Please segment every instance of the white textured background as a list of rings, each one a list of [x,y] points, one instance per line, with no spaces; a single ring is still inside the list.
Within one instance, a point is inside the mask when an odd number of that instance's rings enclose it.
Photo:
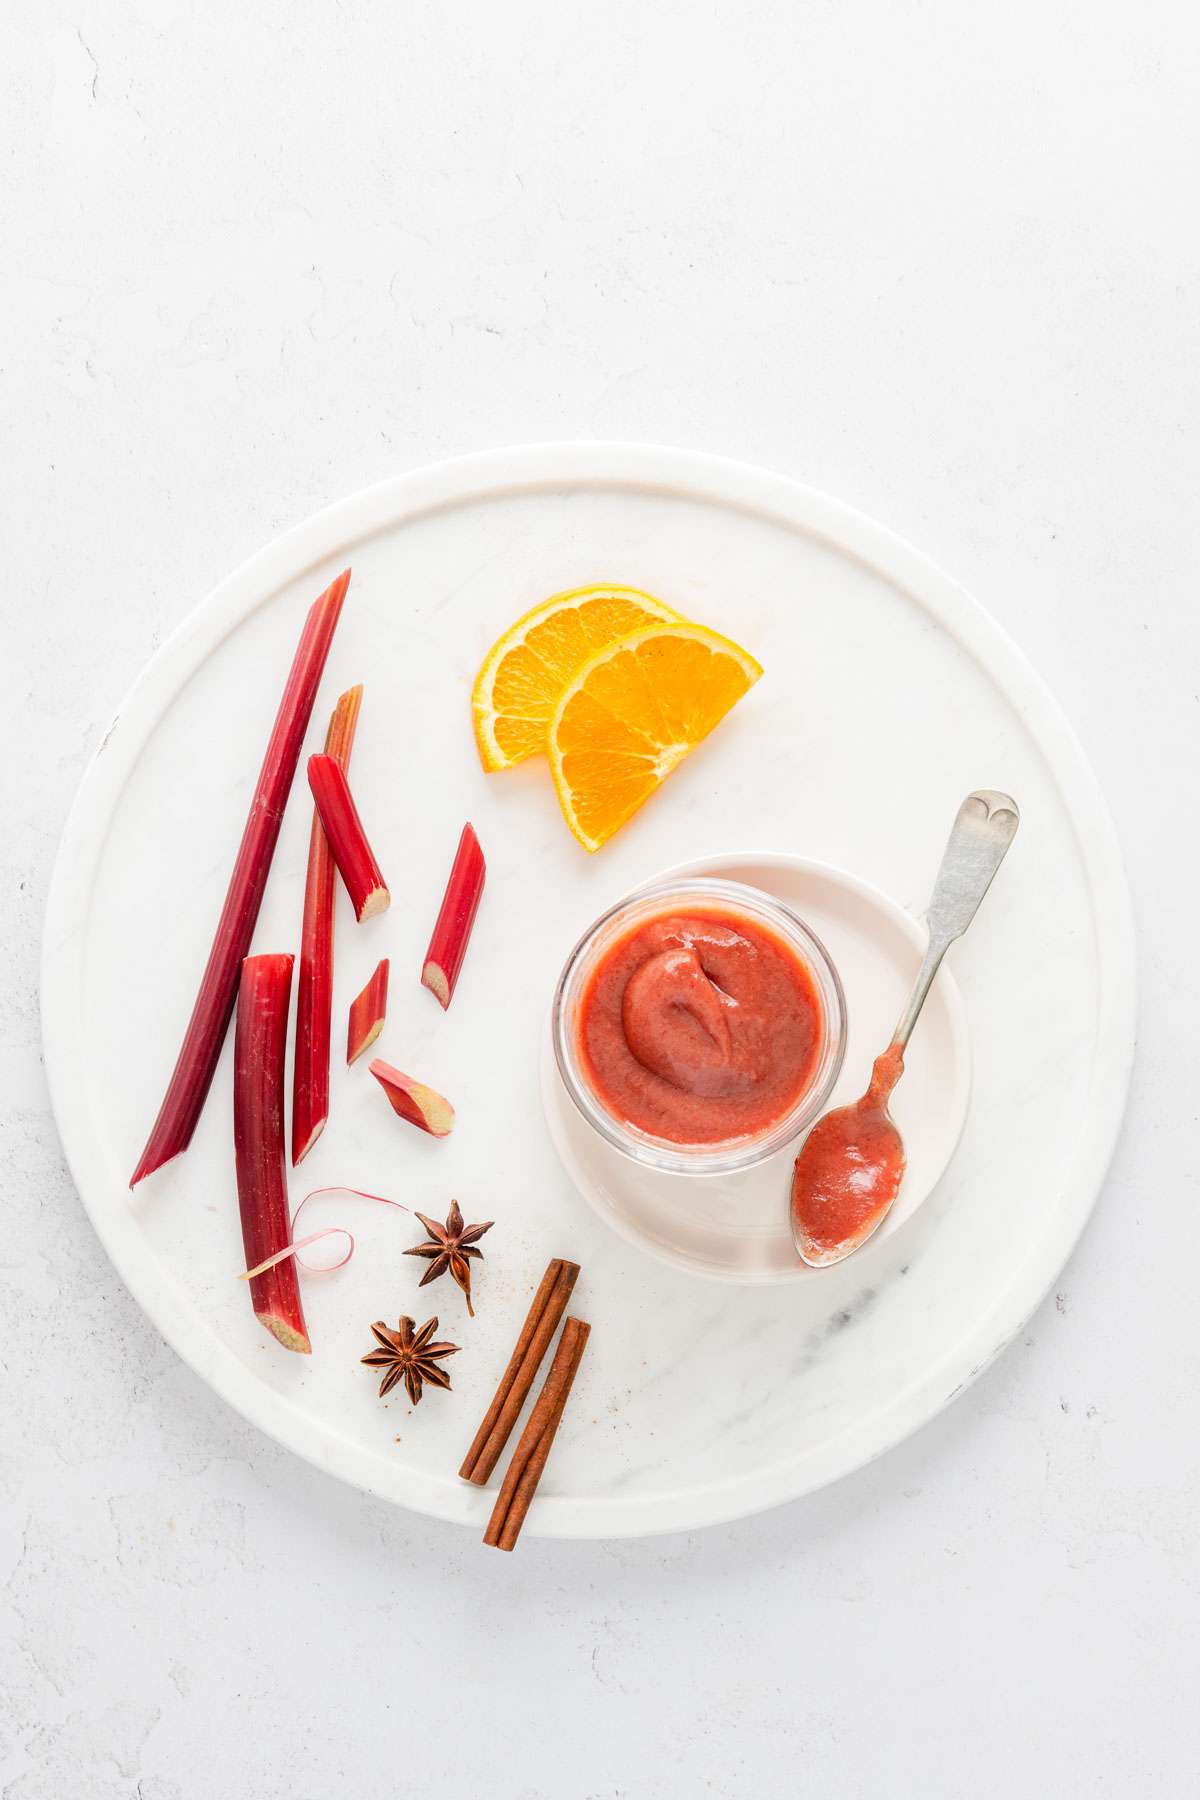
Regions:
[[[0,13],[0,514],[3,518],[2,1199],[0,1246],[0,1795],[5,1800],[302,1800],[409,1792],[440,1800],[641,1800],[641,1796],[1177,1796],[1200,1793],[1198,1728],[1197,855],[1200,699],[1200,18],[1190,1],[1016,0],[991,8],[947,0],[459,0],[8,0]],[[641,438],[721,451],[789,471],[869,511],[928,551],[985,601],[1048,676],[1098,768],[1127,850],[1142,940],[1142,1037],[1127,1128],[1092,1228],[1024,1338],[947,1415],[881,1463],[812,1500],[694,1538],[599,1546],[528,1542],[512,1559],[340,1487],[253,1434],[166,1351],[106,1265],[62,1165],[40,1065],[36,980],[40,920],[57,837],[88,753],[146,656],[216,580],[274,533],[330,498],[422,461],[507,441],[566,436]]]

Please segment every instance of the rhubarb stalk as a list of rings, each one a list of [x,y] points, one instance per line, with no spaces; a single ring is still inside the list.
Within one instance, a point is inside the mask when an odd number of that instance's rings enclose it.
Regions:
[[[354,906],[356,917],[360,922],[387,909],[390,903],[390,894],[369,843],[343,769],[330,755],[312,755],[308,763],[309,783],[334,859]]]
[[[377,966],[369,982],[351,1004],[348,1027],[347,1052],[347,1065],[351,1064],[375,1043],[382,1029],[386,1015],[389,971],[389,959],[383,959]]]
[[[237,996],[241,965],[249,949],[288,796],[318,688],[350,578],[348,569],[318,598],[307,615],[264,758],[224,904],[198,994],[171,1079],[152,1132],[130,1182],[131,1187],[188,1147],[206,1099]]]
[[[482,894],[486,872],[485,860],[472,825],[468,822],[463,829],[450,875],[424,963],[422,981],[434,994],[444,1009],[449,1008]]]
[[[397,1115],[436,1137],[447,1137],[453,1128],[455,1113],[452,1104],[435,1090],[405,1074],[379,1058],[369,1065],[370,1072],[379,1082]]]
[[[290,954],[248,956],[243,963],[238,995],[234,1061],[234,1137],[237,1183],[247,1268],[257,1268],[291,1244],[284,1130],[285,1053],[293,958]],[[273,1263],[248,1282],[256,1316],[287,1350],[310,1353],[294,1259]]]
[[[328,1119],[336,869],[319,814],[314,810],[310,836],[299,964],[293,1078],[292,1163],[298,1165],[319,1137]],[[363,692],[360,684],[341,694],[328,726],[324,751],[345,770],[349,763]]]

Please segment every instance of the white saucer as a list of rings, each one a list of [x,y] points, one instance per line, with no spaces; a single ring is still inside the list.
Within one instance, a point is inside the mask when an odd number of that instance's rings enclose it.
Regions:
[[[796,1143],[751,1170],[725,1176],[678,1175],[645,1168],[603,1141],[582,1116],[562,1086],[547,1029],[540,1058],[543,1105],[553,1143],[574,1185],[604,1221],[626,1240],[687,1272],[745,1285],[821,1279],[824,1273],[800,1262],[792,1243],[786,1205]],[[842,978],[847,1000],[848,1040],[845,1060],[831,1105],[857,1097],[866,1086],[873,1057],[884,1048],[911,988],[927,940],[923,926],[877,888],[832,866],[781,853],[745,853],[697,860],[663,871],[655,880],[709,875],[744,882],[773,894],[793,907],[824,943]],[[859,1258],[903,1229],[935,1187],[955,1151],[966,1119],[970,1090],[970,1052],[963,1002],[950,972],[942,969],[913,1036],[905,1073],[891,1109],[904,1137],[909,1165],[896,1205]]]

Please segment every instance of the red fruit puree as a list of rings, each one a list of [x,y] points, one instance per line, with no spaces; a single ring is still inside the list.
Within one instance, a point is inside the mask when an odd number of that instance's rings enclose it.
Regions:
[[[867,1092],[855,1103],[835,1109],[821,1119],[805,1141],[796,1160],[792,1191],[793,1224],[816,1259],[827,1255],[831,1261],[867,1238],[894,1201],[906,1167],[902,1139],[887,1113],[887,1102],[903,1070],[903,1051],[894,1044],[876,1060]]]
[[[616,1118],[652,1136],[678,1144],[703,1145],[759,1135],[787,1113],[810,1085],[820,1051],[823,1006],[810,971],[785,941],[754,920],[730,910],[696,909],[640,921],[606,950],[592,972],[580,1002],[579,1048],[582,1064],[597,1099]]]

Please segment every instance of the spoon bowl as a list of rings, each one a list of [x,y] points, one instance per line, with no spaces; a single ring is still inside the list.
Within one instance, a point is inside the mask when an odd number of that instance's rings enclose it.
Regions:
[[[870,1237],[888,1214],[897,1197],[907,1164],[902,1135],[889,1113],[887,1101],[903,1070],[903,1053],[893,1044],[875,1063],[868,1091],[857,1101],[828,1112],[809,1133],[795,1162],[792,1190],[792,1225],[794,1242],[803,1260],[811,1267],[827,1267],[843,1260]]]

